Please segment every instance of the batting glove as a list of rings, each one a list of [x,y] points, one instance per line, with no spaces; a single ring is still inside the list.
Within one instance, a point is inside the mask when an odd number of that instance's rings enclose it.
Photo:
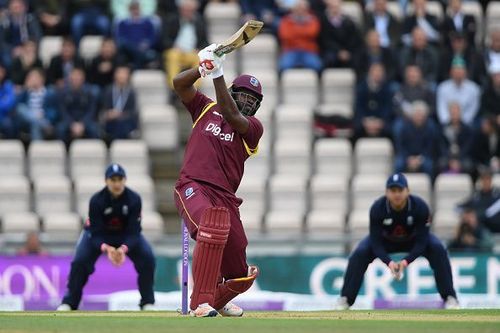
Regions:
[[[211,44],[203,49],[198,53],[199,61],[199,66],[198,71],[203,78],[208,76],[214,79],[223,75],[223,71],[222,64],[225,59],[226,55],[220,57],[215,54],[214,51],[218,46],[217,44]]]

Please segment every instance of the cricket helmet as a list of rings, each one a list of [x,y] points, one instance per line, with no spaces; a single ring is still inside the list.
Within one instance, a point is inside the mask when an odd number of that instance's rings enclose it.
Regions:
[[[231,95],[235,101],[241,113],[247,116],[253,116],[256,112],[260,106],[261,102],[263,98],[262,92],[262,88],[261,84],[259,80],[253,76],[245,74],[242,74],[234,79],[229,89]]]

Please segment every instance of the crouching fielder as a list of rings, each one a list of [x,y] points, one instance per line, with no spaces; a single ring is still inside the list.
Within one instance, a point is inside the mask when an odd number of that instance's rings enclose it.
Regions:
[[[246,247],[248,243],[241,221],[238,207],[242,202],[235,194],[243,175],[245,160],[257,152],[259,140],[264,132],[261,122],[253,116],[259,107],[263,97],[261,84],[255,77],[248,75],[241,75],[236,78],[228,89],[224,80],[222,64],[226,56],[218,57],[212,52],[217,45],[213,44],[199,52],[200,64],[199,68],[186,70],[175,77],[173,81],[175,91],[191,115],[193,121],[192,132],[186,147],[184,160],[180,175],[175,187],[175,202],[180,215],[185,222],[192,238],[197,240],[193,255],[193,277],[194,283],[190,304],[190,315],[197,317],[212,317],[218,314],[229,316],[240,316],[244,313],[241,308],[230,302],[233,298],[249,289],[258,275],[257,266],[248,266],[246,259]],[[213,80],[217,101],[215,102],[195,89],[193,84],[201,77]]]

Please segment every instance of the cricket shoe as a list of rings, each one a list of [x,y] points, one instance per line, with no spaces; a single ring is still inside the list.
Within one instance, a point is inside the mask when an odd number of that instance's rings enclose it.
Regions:
[[[195,310],[190,310],[190,315],[193,317],[214,317],[218,315],[218,312],[212,307],[207,303],[203,303],[198,306]]]
[[[227,317],[240,317],[242,316],[244,312],[242,308],[233,303],[229,302],[223,308],[218,311],[222,316]]]
[[[455,310],[460,309],[460,306],[458,300],[454,297],[449,295],[444,303],[444,308],[446,309]]]
[[[56,311],[72,311],[72,307],[71,309],[70,305],[63,303],[64,304],[60,304],[57,308]]]
[[[335,305],[335,310],[348,310],[350,307],[349,303],[348,305],[347,297],[343,296],[341,297],[339,297]]]
[[[142,304],[141,309],[143,311],[156,311],[158,310],[154,304],[148,303],[143,305]]]

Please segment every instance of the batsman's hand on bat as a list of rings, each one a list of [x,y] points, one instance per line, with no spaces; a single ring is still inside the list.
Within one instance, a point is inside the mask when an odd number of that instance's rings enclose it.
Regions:
[[[200,74],[203,78],[205,77],[209,77],[213,79],[217,78],[223,75],[223,67],[222,65],[225,59],[226,55],[220,57],[215,54],[214,51],[219,45],[215,44],[211,44],[198,52],[199,61],[199,65],[198,70]]]

